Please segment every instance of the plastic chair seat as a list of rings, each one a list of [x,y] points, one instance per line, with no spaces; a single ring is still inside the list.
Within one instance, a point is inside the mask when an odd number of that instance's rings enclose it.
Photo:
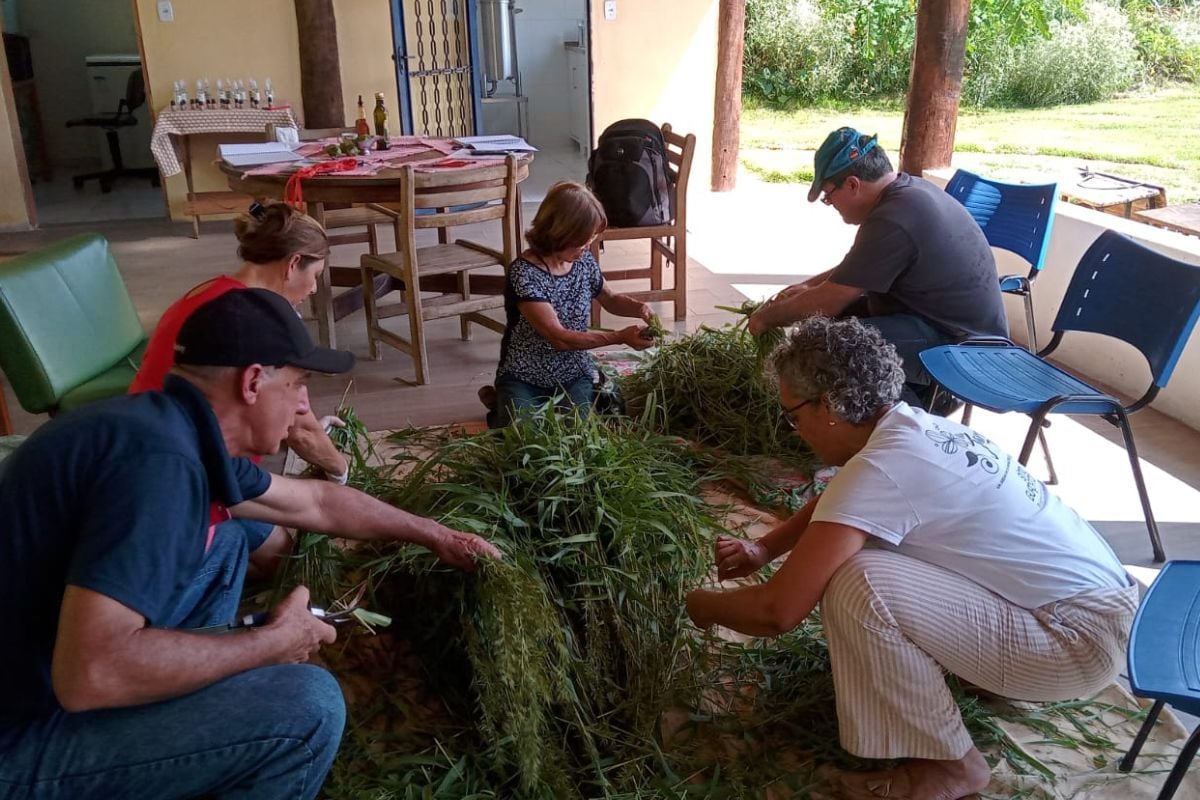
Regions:
[[[1016,345],[975,345],[968,342],[960,345],[943,345],[923,351],[919,357],[945,390],[967,402],[998,413],[1014,411],[1032,415],[1048,401],[1056,397],[1090,395],[1096,398],[1096,402],[1068,402],[1054,408],[1057,413],[1103,413],[1120,402]]]
[[[1171,561],[1164,566],[1143,599],[1132,625],[1128,651],[1128,671],[1133,695],[1156,700],[1145,722],[1119,767],[1123,773],[1130,770],[1164,703],[1192,715],[1200,715],[1200,561]],[[1200,745],[1200,727],[1188,739],[1158,796],[1159,800],[1167,800],[1173,796]]]
[[[1007,276],[1000,279],[1000,290],[1005,293],[1023,295],[1029,292],[1028,280],[1021,277],[1023,276]]]

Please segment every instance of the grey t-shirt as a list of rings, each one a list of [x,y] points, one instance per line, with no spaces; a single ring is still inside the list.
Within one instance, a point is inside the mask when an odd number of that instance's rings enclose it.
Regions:
[[[1008,331],[993,254],[981,229],[961,204],[929,181],[900,172],[884,190],[879,201],[858,230],[854,244],[841,263],[831,273],[829,281],[866,290],[870,316],[905,313],[922,317],[937,329],[957,340],[973,336],[1008,336]]]

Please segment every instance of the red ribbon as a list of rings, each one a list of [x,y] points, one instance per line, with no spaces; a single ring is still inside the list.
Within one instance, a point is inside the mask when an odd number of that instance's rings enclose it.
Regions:
[[[302,187],[302,179],[324,174],[351,170],[357,167],[357,160],[353,158],[341,158],[322,162],[298,168],[289,178],[285,186],[284,201],[302,211],[305,209]]]

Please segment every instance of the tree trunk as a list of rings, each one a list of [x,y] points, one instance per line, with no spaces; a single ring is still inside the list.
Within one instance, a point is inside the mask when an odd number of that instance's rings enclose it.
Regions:
[[[900,170],[919,176],[927,169],[949,166],[952,158],[963,71],[970,4],[969,0],[920,0],[910,82],[900,150]]]
[[[713,131],[713,142],[711,186],[713,191],[721,192],[735,189],[739,143],[739,131],[741,107],[746,0],[721,0],[719,10],[718,55]]]
[[[312,128],[345,127],[345,115],[341,79],[335,15],[332,0],[294,0],[297,21],[303,114],[305,127]]]

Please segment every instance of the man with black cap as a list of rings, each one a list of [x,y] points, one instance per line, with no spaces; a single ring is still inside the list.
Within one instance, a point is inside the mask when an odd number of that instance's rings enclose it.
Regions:
[[[906,372],[905,400],[923,406],[931,380],[916,357],[921,350],[975,336],[1008,336],[1008,330],[992,250],[978,225],[963,206],[931,182],[895,170],[874,136],[867,136],[847,126],[830,133],[815,154],[814,179],[807,199],[833,206],[846,223],[859,226],[854,243],[839,265],[782,291],[751,316],[748,329],[756,335],[768,328],[785,326],[810,315],[856,316],[874,327],[895,346]]]
[[[265,626],[225,636],[194,630],[234,620],[247,559],[245,538],[217,533],[215,523],[231,514],[360,539],[391,539],[422,544],[452,566],[473,570],[475,558],[500,555],[488,542],[394,508],[353,489],[322,481],[304,481],[266,474],[243,456],[275,453],[297,413],[307,406],[306,378],[309,372],[342,373],[353,365],[353,355],[316,347],[286,299],[268,290],[232,291],[195,310],[179,334],[175,369],[162,390],[99,402],[53,419],[0,465],[0,605],[5,617],[5,655],[0,661],[0,798],[170,797],[311,798],[318,792],[336,753],[344,721],[343,699],[335,679],[305,661],[336,632],[308,611],[308,591],[300,586],[273,609]]]

